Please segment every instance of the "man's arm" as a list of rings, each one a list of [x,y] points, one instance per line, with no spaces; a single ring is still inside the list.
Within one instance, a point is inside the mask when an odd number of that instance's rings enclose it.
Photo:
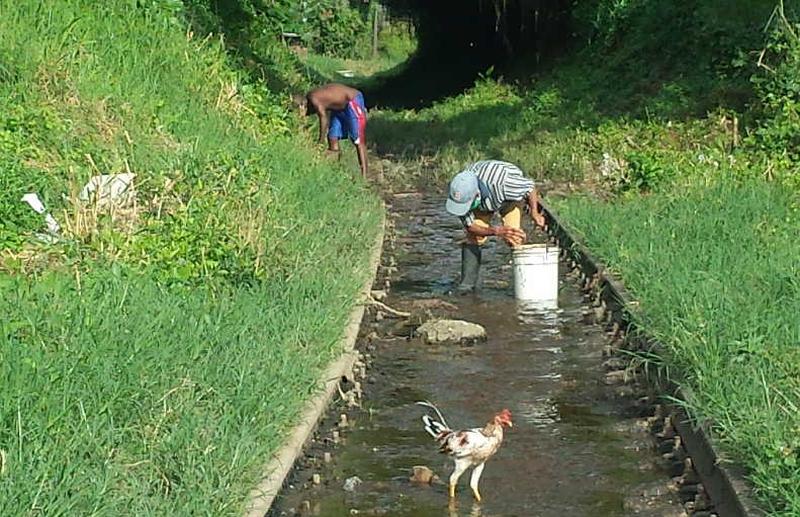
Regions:
[[[523,230],[507,226],[497,226],[495,227],[472,224],[467,227],[467,231],[472,234],[481,237],[498,236],[503,238],[511,244],[517,244],[523,242],[526,236]]]
[[[538,190],[534,187],[528,194],[527,200],[530,214],[535,224],[544,231],[546,222],[539,203]]]
[[[325,143],[329,127],[329,118],[327,110],[317,107],[317,112],[319,119],[319,143]]]
[[[319,142],[324,144],[329,126],[329,116],[326,107],[320,99],[312,92],[307,96],[306,100],[308,108],[308,114],[316,113],[319,119]]]

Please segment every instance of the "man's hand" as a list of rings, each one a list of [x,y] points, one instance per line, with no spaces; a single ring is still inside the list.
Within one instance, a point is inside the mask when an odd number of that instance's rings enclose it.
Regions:
[[[532,218],[537,227],[538,227],[543,230],[547,229],[546,228],[546,221],[544,215],[540,212],[533,212],[532,214]]]
[[[495,235],[503,238],[510,246],[514,247],[520,245],[526,241],[526,234],[522,229],[506,226],[495,227]]]

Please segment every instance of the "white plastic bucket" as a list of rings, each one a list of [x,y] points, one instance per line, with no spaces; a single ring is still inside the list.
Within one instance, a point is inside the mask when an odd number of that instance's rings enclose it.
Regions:
[[[558,299],[558,278],[559,248],[545,244],[532,244],[514,248],[512,252],[515,297],[520,300],[535,301],[552,301]]]

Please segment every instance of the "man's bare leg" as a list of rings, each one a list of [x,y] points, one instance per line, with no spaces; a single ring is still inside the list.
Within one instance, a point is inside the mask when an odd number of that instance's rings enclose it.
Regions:
[[[367,155],[366,144],[362,141],[356,144],[358,159],[363,179],[367,179],[368,171]]]

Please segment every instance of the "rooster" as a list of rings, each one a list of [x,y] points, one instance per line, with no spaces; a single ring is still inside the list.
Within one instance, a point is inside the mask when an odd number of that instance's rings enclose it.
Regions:
[[[503,426],[513,427],[511,413],[508,409],[504,409],[498,413],[482,428],[477,428],[455,431],[450,428],[438,408],[429,402],[417,402],[417,404],[427,407],[435,412],[437,418],[433,418],[429,415],[424,415],[422,419],[425,431],[433,437],[440,446],[440,452],[450,455],[454,458],[455,466],[449,480],[449,495],[451,499],[455,497],[455,488],[460,477],[468,468],[473,467],[470,483],[476,501],[481,502],[481,496],[478,489],[478,484],[487,460],[497,452],[503,440]]]

